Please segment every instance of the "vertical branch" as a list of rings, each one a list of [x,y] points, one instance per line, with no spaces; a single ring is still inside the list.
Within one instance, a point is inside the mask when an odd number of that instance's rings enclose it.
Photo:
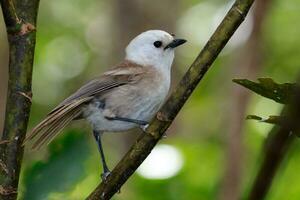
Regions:
[[[23,152],[22,144],[25,137],[31,104],[31,89],[32,69],[34,56],[35,42],[36,36],[35,29],[39,0],[0,0],[8,36],[9,48],[9,74],[7,100],[4,126],[4,130],[2,135],[0,149],[0,199],[16,199],[17,195],[19,176]]]
[[[292,142],[295,138],[295,136],[291,134],[290,135],[291,131],[289,129],[283,128],[274,127],[269,134],[268,139],[267,137],[266,145],[263,150],[264,152],[264,156],[263,161],[257,175],[256,176],[249,195],[248,200],[264,200],[270,188],[273,180],[275,176],[276,172],[284,158]]]
[[[299,136],[300,128],[300,123],[299,125],[300,117],[300,104],[299,106],[300,98],[300,87],[298,87],[297,87],[293,93],[294,97],[291,97],[290,103],[285,106],[281,114],[283,120],[279,127],[274,127],[270,132],[268,136],[264,146],[262,150],[263,159],[258,172],[252,185],[249,195],[247,199],[250,200],[264,200],[272,184],[272,182],[281,163],[284,159],[292,143],[295,139],[295,135]],[[298,77],[298,86],[300,84],[300,80]]]
[[[300,88],[298,87],[295,92],[295,97],[292,98],[291,103],[285,106],[282,112],[281,116],[285,119],[283,124],[278,127],[274,127],[269,134],[264,147],[262,151],[263,153],[263,160],[251,188],[248,198],[248,200],[264,200],[272,184],[272,182],[281,163],[284,159],[292,143],[295,138],[295,134],[299,136],[300,126],[299,122],[300,120],[300,107],[299,103],[300,99]]]
[[[87,199],[91,200],[106,199],[110,199],[120,188],[135,171],[146,158],[163,135],[187,100],[197,85],[202,79],[228,41],[243,21],[247,14],[254,0],[236,0],[234,4],[226,15],[225,17],[205,46],[193,63],[176,88],[157,115],[152,121],[147,129],[145,134],[138,139],[129,151],[116,166],[107,180],[101,183],[90,195]]]

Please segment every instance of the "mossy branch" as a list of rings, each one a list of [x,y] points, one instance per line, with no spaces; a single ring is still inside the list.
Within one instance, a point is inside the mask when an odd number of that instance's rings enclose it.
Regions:
[[[299,86],[297,84],[293,83],[286,83],[280,84],[276,83],[273,79],[269,78],[258,78],[258,83],[245,79],[234,79],[233,82],[234,82],[245,87],[262,96],[273,100],[277,102],[278,103],[284,104],[288,104],[293,96],[296,90]]]
[[[97,188],[89,195],[88,200],[109,199],[115,194],[140,165],[150,153],[151,151],[163,135],[174,119],[195,88],[209,69],[211,65],[225,45],[229,40],[242,22],[246,16],[254,0],[236,0],[234,4],[209,40],[184,76],[175,90],[158,113],[156,117],[152,121],[146,130],[144,135],[139,138],[129,151],[116,166],[106,181],[99,184]]]
[[[286,83],[280,84],[275,82],[273,79],[269,78],[258,78],[258,83],[245,79],[234,79],[233,82],[234,82],[241,85],[250,90],[266,98],[271,99],[277,102],[277,103],[286,104],[290,104],[294,101],[291,101],[296,97],[298,89],[299,91],[300,89],[299,84],[295,83]],[[247,119],[256,120],[260,122],[262,122],[279,125],[281,126],[286,125],[293,126],[293,124],[291,124],[291,120],[286,116],[280,116],[272,115],[267,118],[263,118],[259,116],[255,115],[249,115],[245,118]]]
[[[281,125],[285,123],[286,123],[287,119],[286,117],[282,116],[280,116],[272,115],[267,118],[263,118],[259,116],[255,115],[249,115],[245,118],[249,120],[251,119],[252,120],[257,120],[259,122],[269,123],[270,124]]]
[[[280,126],[275,125],[269,134],[264,146],[262,153],[263,155],[263,160],[254,181],[249,194],[248,200],[264,200],[275,176],[276,172],[286,155],[288,150],[291,145],[292,141],[296,138],[295,135],[299,136],[300,128],[300,123],[299,125],[300,117],[300,104],[299,106],[300,98],[300,90],[298,86],[294,91],[293,96],[288,103],[284,108],[280,117],[285,120],[280,120]]]
[[[300,98],[300,90],[299,83],[289,83],[279,84],[275,82],[270,78],[259,78],[258,83],[245,79],[234,79],[233,81],[264,97],[271,99],[282,104],[286,104],[282,112],[281,116],[271,116],[265,119],[255,115],[248,115],[246,119],[252,119],[271,124],[276,124],[269,134],[262,152],[263,160],[254,181],[248,197],[249,200],[264,200],[275,176],[276,172],[285,156],[292,142],[295,138],[295,135],[299,136],[300,128],[299,122],[300,118],[300,108],[299,104]]]
[[[39,0],[32,0],[28,1],[20,0],[0,0],[7,32],[9,45],[9,73],[7,101],[4,126],[4,130],[2,135],[0,147],[0,199],[17,199],[18,186],[19,176],[23,152],[22,142],[25,137],[31,104],[31,90],[32,70],[36,37],[35,30]]]

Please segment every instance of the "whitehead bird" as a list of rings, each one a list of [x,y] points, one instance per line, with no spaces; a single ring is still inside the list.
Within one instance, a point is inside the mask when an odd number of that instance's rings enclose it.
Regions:
[[[73,120],[80,119],[85,119],[90,123],[93,129],[93,134],[98,145],[103,169],[102,179],[106,178],[110,172],[107,166],[101,142],[101,137],[104,132],[118,132],[128,130],[138,126],[142,127],[147,125],[151,119],[159,109],[167,96],[170,86],[171,72],[171,68],[174,57],[174,49],[187,41],[183,39],[176,39],[167,32],[159,30],[150,30],[140,34],[132,40],[126,48],[126,56],[124,60],[100,76],[88,82],[63,101],[47,115],[45,119],[38,124],[28,135],[25,141],[36,139],[32,147],[35,149],[40,148],[42,145],[47,144],[66,126]]]

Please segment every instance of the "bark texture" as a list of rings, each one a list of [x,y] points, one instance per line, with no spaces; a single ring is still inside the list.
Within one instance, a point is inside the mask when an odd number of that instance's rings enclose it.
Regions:
[[[29,116],[31,104],[31,88],[32,70],[34,55],[36,33],[35,28],[39,0],[0,0],[6,27],[9,46],[9,71],[8,84],[7,99],[5,117],[4,128],[1,140],[0,151],[0,199],[16,199],[17,195],[20,169],[23,153],[23,148],[22,144],[25,137]]]

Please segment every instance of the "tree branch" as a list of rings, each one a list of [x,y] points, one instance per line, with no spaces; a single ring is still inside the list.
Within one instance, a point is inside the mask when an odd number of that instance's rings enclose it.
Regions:
[[[139,138],[129,151],[116,166],[106,181],[101,183],[90,195],[87,199],[89,200],[106,199],[110,199],[120,188],[146,158],[172,122],[197,85],[202,79],[222,49],[245,18],[254,0],[236,0],[236,1],[212,36],[184,76],[175,90],[150,124],[146,130],[144,135]]]
[[[28,1],[20,0],[0,0],[8,36],[9,48],[9,78],[6,111],[5,116],[4,129],[1,140],[0,149],[0,199],[16,199],[17,195],[19,176],[23,152],[22,144],[25,137],[31,104],[31,88],[32,70],[34,55],[36,33],[34,27],[36,23],[39,0],[32,0]]]
[[[263,161],[254,181],[248,198],[250,200],[261,200],[265,198],[273,180],[275,176],[276,172],[288,150],[292,141],[295,139],[294,135],[291,135],[289,129],[279,128],[275,126],[269,134],[264,151]]]
[[[1,0],[1,5],[3,14],[5,21],[6,27],[12,27],[17,26],[21,22],[17,15],[16,10],[14,4],[12,0]]]
[[[298,86],[294,92],[295,96],[291,99],[291,105],[287,105],[283,110],[281,116],[284,116],[285,120],[280,125],[280,127],[276,126],[270,132],[265,144],[263,151],[263,160],[261,164],[260,168],[254,181],[248,197],[249,200],[261,200],[265,198],[275,176],[276,172],[284,158],[291,145],[292,141],[296,139],[295,135],[299,134],[300,128],[300,123],[299,125],[300,117],[300,108],[299,104],[300,100],[300,90]]]

